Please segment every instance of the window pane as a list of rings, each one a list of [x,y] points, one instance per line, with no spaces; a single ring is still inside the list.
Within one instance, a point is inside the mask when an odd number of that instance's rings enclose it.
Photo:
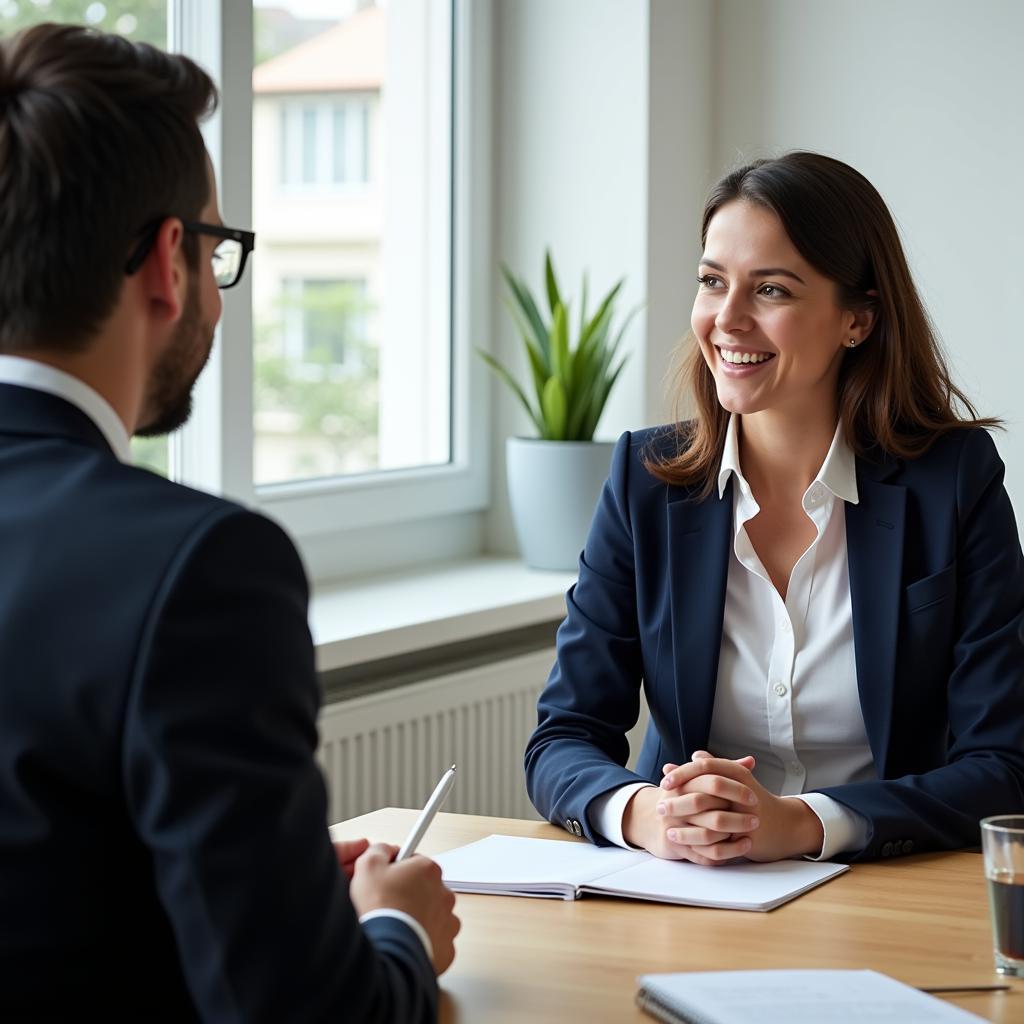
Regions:
[[[257,486],[444,463],[450,460],[451,328],[449,306],[451,271],[451,0],[391,0],[384,6],[361,0],[254,0],[253,225],[259,239],[252,263],[254,307],[254,479]]]
[[[45,21],[84,24],[104,31],[117,33],[134,41],[144,42],[166,48],[168,0],[54,0],[41,3],[36,0],[15,2],[0,3],[0,35],[8,35],[22,28]],[[169,455],[167,438],[132,438],[132,455],[135,463],[167,476]]]
[[[302,175],[301,180],[304,185],[311,185],[317,182],[317,159],[318,155],[317,118],[318,113],[315,107],[305,106],[302,110],[301,128],[302,148]]]
[[[346,123],[345,108],[343,104],[335,104],[333,111],[333,147],[334,151],[333,172],[333,181],[337,184],[342,184],[347,180],[346,167],[346,154],[347,148],[345,136],[345,127]]]

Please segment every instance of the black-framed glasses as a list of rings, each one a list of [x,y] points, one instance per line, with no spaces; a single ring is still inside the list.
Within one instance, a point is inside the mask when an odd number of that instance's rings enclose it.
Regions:
[[[233,287],[242,277],[249,254],[253,251],[255,243],[255,233],[222,225],[182,220],[183,229],[196,234],[203,234],[220,239],[212,255],[212,267],[217,286],[221,289]],[[139,242],[127,261],[124,269],[127,276],[137,272],[152,248],[161,225],[166,217],[152,222],[143,232]]]

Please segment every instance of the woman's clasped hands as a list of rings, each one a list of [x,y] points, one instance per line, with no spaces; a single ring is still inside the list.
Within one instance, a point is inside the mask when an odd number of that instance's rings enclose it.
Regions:
[[[639,790],[629,802],[623,820],[624,839],[663,859],[684,860],[713,867],[739,858],[764,862],[817,853],[821,848],[824,833],[819,819],[803,800],[777,797],[762,786],[753,776],[755,760],[751,755],[734,760],[715,757],[707,751],[695,751],[693,759],[685,765],[665,764],[660,788],[649,787]]]

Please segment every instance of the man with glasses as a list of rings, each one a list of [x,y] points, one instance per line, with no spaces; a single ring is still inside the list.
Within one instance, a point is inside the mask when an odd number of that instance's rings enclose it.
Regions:
[[[237,284],[254,243],[253,234],[221,224],[213,173],[196,123],[216,104],[214,84],[192,61],[79,28],[45,24],[0,42],[0,617],[0,1016],[1,1020],[428,1021],[437,1017],[436,975],[451,963],[458,921],[436,865],[419,856],[395,865],[394,848],[365,842],[331,845],[326,830],[326,793],[315,758],[318,693],[306,616],[307,584],[296,550],[278,526],[234,504],[180,486],[130,464],[129,435],[165,433],[184,422],[221,313],[219,289]]]

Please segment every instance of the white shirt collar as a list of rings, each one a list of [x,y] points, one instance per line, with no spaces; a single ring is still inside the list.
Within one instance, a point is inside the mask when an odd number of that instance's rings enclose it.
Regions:
[[[130,439],[125,426],[113,408],[99,393],[79,379],[61,370],[31,359],[8,355],[0,355],[0,383],[16,385],[48,393],[63,399],[78,408],[93,422],[103,435],[117,458],[124,463],[131,463]]]
[[[859,500],[856,478],[855,457],[844,436],[841,421],[836,428],[830,447],[824,461],[815,478],[815,482],[821,483],[836,497],[851,504],[858,504]],[[735,474],[745,494],[749,490],[740,468],[738,438],[738,416],[731,413],[729,421],[718,478],[718,497],[723,497],[730,474]]]

